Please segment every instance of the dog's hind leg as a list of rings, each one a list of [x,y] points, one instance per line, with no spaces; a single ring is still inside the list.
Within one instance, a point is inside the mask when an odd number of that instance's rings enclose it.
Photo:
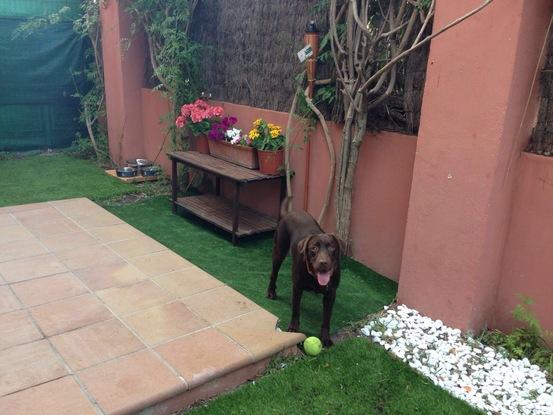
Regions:
[[[287,232],[283,227],[279,227],[275,233],[274,237],[273,250],[272,258],[273,258],[272,266],[272,270],[269,284],[267,292],[267,297],[271,299],[277,299],[276,288],[276,283],[278,276],[279,271],[282,264],[288,252],[289,248],[289,236]]]

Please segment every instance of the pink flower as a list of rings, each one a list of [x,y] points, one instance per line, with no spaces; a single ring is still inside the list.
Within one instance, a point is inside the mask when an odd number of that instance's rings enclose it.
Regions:
[[[198,99],[192,104],[200,109],[206,109],[208,106],[208,104],[204,101],[202,99]]]
[[[190,116],[192,122],[195,123],[199,122],[205,119],[205,113],[200,110],[196,109],[193,109]]]
[[[181,108],[181,115],[184,117],[189,117],[191,112],[191,107],[188,103],[187,105],[183,105]]]
[[[224,113],[224,111],[222,107],[218,106],[214,107],[212,107],[212,111],[214,116],[219,117],[221,117]]]
[[[181,115],[182,116],[177,117],[175,123],[178,128],[182,128],[186,125],[186,121],[185,117]]]

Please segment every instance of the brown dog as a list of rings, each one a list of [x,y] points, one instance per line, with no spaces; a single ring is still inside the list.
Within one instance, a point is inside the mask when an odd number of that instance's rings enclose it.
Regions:
[[[324,233],[313,217],[305,212],[293,212],[285,215],[281,218],[274,236],[272,272],[267,293],[267,298],[276,299],[276,282],[281,265],[290,250],[292,254],[292,316],[288,331],[298,332],[300,324],[300,304],[303,291],[308,290],[323,294],[323,320],[321,330],[321,341],[325,347],[332,346],[332,342],[329,335],[329,330],[332,310],[340,280],[340,258],[343,244],[336,236]]]

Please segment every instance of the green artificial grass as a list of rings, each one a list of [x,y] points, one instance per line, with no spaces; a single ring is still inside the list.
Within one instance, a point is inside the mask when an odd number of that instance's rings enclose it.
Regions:
[[[295,363],[288,358],[289,366],[282,370],[277,370],[226,395],[221,396],[187,413],[191,415],[215,414],[342,414],[409,415],[413,414],[436,415],[453,414],[457,415],[482,414],[462,401],[454,398],[446,392],[410,369],[407,365],[389,356],[385,350],[369,342],[365,339],[356,338],[344,341],[314,358],[304,357]]]
[[[90,161],[76,159],[66,155],[57,153],[52,154],[47,153],[20,159],[0,160],[1,177],[0,182],[0,206],[5,206],[80,197],[87,197],[96,201],[100,201],[136,191],[132,185],[121,182],[110,177],[96,164]]]
[[[154,238],[172,250],[240,292],[280,318],[280,327],[285,329],[288,325],[291,313],[291,266],[289,257],[283,264],[277,284],[278,300],[270,300],[265,297],[271,269],[272,236],[268,235],[241,240],[238,246],[234,246],[230,243],[228,234],[222,233],[200,221],[175,215],[171,211],[171,205],[167,197],[157,197],[137,204],[107,207],[110,211],[128,223]],[[334,332],[345,325],[363,319],[368,314],[377,311],[393,300],[397,287],[395,283],[377,274],[356,261],[346,258],[342,261],[342,277],[333,313],[331,330]],[[305,292],[302,299],[300,330],[310,335],[319,335],[322,316],[322,296]]]

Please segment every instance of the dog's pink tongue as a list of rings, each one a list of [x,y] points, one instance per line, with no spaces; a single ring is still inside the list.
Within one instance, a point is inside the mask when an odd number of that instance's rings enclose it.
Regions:
[[[330,270],[329,272],[321,273],[317,273],[317,278],[319,285],[324,286],[325,286],[329,283],[331,275],[331,274]]]

